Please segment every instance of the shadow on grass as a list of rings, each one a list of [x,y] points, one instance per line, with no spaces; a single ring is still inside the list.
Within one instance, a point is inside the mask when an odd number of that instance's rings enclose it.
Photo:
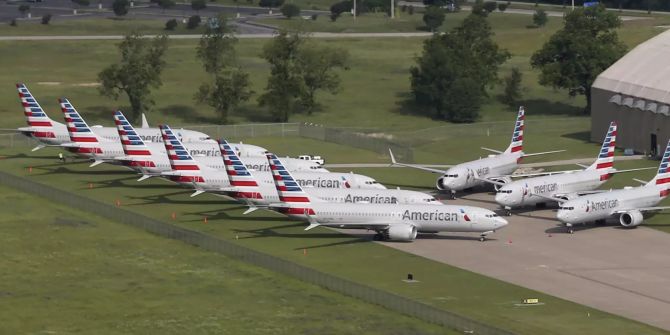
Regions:
[[[217,119],[213,117],[201,115],[194,106],[186,105],[168,105],[170,106],[163,107],[159,109],[161,115],[166,115],[175,117],[179,119],[183,122],[186,122],[191,124],[196,123],[215,124],[219,123]]]
[[[582,141],[586,143],[590,143],[590,132],[588,131],[582,131],[584,132],[579,132],[564,134],[560,136],[562,137]]]
[[[49,164],[51,165],[33,166],[34,169],[46,170],[46,172],[35,175],[45,175],[62,174],[85,175],[97,175],[101,176],[116,175],[127,175],[130,173],[126,171],[112,170],[74,170],[69,168],[65,166],[59,166],[55,164]],[[127,177],[123,179],[131,179],[134,177]],[[53,168],[55,166],[59,167]]]
[[[178,196],[189,195],[194,191],[190,190],[182,190],[180,191],[158,195],[140,196],[128,196],[129,199],[142,201],[144,202],[132,204],[138,206],[152,204],[171,204],[175,205],[179,204],[200,205],[223,205],[230,204],[223,200],[197,200],[189,197],[189,198],[184,200],[172,199],[168,197],[174,196]],[[172,186],[171,189],[175,189]]]
[[[547,99],[532,99],[528,100],[522,100],[519,104],[525,108],[531,114],[553,115],[560,116],[584,116],[584,109],[579,107],[574,106],[560,102],[545,100]],[[510,112],[516,113],[517,109],[510,109]]]

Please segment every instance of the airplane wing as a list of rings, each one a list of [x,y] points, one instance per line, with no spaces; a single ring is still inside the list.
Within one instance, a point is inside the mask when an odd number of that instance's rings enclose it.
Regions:
[[[612,174],[621,173],[639,171],[646,170],[657,169],[657,167],[648,167],[644,168],[640,168],[621,170],[617,170],[609,173]]]
[[[670,209],[670,206],[657,206],[655,207],[650,207],[636,208],[624,210],[620,210],[613,212],[616,214],[622,214],[631,211],[636,210],[641,212],[658,211],[666,210]]]
[[[542,155],[555,153],[564,152],[567,150],[555,150],[553,151],[542,152],[536,153],[532,153],[528,154],[524,153],[523,156],[524,157],[529,157]]]
[[[391,149],[389,149],[390,156],[392,161],[391,166],[401,166],[406,167],[413,168],[439,174],[445,174],[447,170],[443,170],[431,168],[419,165],[400,163],[396,161]]]
[[[558,202],[559,204],[562,203],[567,202],[568,200],[561,198],[558,197],[554,195],[555,196],[547,196],[539,194],[534,193],[530,193],[530,195],[532,195],[547,199],[548,200]]]
[[[484,178],[480,178],[482,177],[475,176],[475,179],[478,180],[486,182],[492,184],[500,186],[504,186],[506,183],[501,182],[494,179]],[[493,178],[495,178],[494,176]]]

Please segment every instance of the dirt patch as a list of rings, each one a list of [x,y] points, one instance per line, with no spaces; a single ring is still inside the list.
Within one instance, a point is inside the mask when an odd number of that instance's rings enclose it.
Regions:
[[[100,86],[100,83],[95,82],[91,82],[89,83],[80,83],[74,84],[71,86],[82,87],[96,87]]]
[[[40,82],[36,83],[39,85],[43,85],[52,86],[61,85],[61,82]]]

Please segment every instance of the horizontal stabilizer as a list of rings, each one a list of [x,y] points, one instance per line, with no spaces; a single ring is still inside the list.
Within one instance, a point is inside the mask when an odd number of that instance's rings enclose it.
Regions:
[[[492,152],[497,154],[501,154],[504,152],[499,150],[483,147],[481,147],[481,149]]]
[[[40,144],[38,145],[31,150],[31,152],[34,152],[43,148],[47,146],[43,144]]]
[[[153,175],[146,174],[142,175],[137,181],[140,182],[150,178],[154,176]]]

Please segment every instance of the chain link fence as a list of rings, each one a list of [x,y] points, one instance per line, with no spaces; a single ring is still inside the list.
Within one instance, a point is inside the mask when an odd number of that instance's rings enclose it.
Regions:
[[[343,294],[405,314],[429,322],[472,334],[493,335],[507,335],[511,333],[427,304],[310,268],[299,264],[251,249],[229,241],[147,217],[143,215],[122,209],[112,204],[105,203],[8,173],[0,171],[0,183],[31,194],[37,195],[72,208],[92,213],[114,221],[130,225],[160,236],[173,239],[230,257],[316,285]]]
[[[3,134],[0,134],[0,147],[10,148],[19,147],[33,147],[37,145],[36,141],[26,136],[19,133],[7,133]]]

